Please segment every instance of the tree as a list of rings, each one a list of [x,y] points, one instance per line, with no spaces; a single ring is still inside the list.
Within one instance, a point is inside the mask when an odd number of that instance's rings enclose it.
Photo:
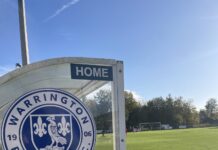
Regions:
[[[126,121],[126,125],[129,131],[130,129],[131,131],[132,127],[135,127],[139,125],[140,121],[140,120],[144,117],[142,116],[146,114],[141,113],[141,104],[136,100],[131,92],[125,91],[124,95],[125,97],[125,107]]]
[[[200,123],[203,123],[201,124],[206,123],[208,122],[208,119],[206,111],[202,109],[202,111],[201,109],[199,113]]]
[[[180,125],[187,125],[192,126],[199,123],[199,117],[198,112],[197,112],[195,107],[193,106],[191,101],[187,101],[185,100],[181,97],[176,98],[172,98],[170,94],[169,96],[164,99],[163,97],[158,97],[148,101],[147,103],[148,104],[141,107],[140,114],[139,116],[145,116],[143,117],[138,117],[140,118],[140,122],[160,122],[163,124],[169,124],[175,128],[176,128]]]
[[[148,116],[149,122],[163,122],[165,113],[164,111],[165,107],[165,102],[163,98],[162,97],[158,97],[156,98],[155,98],[147,102],[148,112]]]
[[[98,110],[97,109],[98,105],[96,101],[92,99],[88,100],[87,100],[84,102],[85,104],[89,109],[92,113],[92,114],[94,117],[98,116]]]
[[[125,102],[125,108],[126,120],[128,120],[129,116],[129,114],[133,112],[134,110],[139,108],[140,106],[140,105],[133,96],[134,95],[130,92],[126,91],[124,92]]]
[[[98,111],[98,114],[105,114],[112,111],[112,100],[111,91],[109,90],[100,90],[99,93],[98,91],[94,97],[94,100],[98,103],[97,107]]]
[[[97,115],[96,120],[97,128],[104,131],[106,130],[110,130],[112,127],[112,112],[111,114],[112,108],[112,100],[111,91],[109,90],[100,90],[99,93],[98,91],[94,97],[94,101],[96,101],[97,105]]]
[[[218,107],[217,100],[213,98],[212,98],[208,100],[205,106],[205,119],[203,121],[206,123],[215,124],[213,123],[217,124],[218,122]],[[204,112],[201,112],[201,115],[203,115],[202,113]],[[204,117],[202,116],[201,116],[202,118]]]
[[[208,100],[205,107],[206,109],[206,111],[208,118],[213,119],[217,118],[216,117],[215,114],[216,114],[218,109],[217,100],[213,98],[212,98]]]

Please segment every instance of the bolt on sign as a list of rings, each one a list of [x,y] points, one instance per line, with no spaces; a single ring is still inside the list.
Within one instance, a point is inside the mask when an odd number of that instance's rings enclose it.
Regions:
[[[71,94],[67,92],[61,90],[55,89],[39,89],[27,93],[15,100],[8,110],[4,118],[2,128],[2,133],[3,146],[5,150],[93,150],[94,148],[96,137],[95,128],[95,124],[93,118],[88,110],[80,100]]]
[[[71,75],[72,79],[79,79],[96,80],[100,80],[111,81],[113,80],[113,76],[112,67],[110,66],[104,66],[92,65],[76,64],[71,64]]]

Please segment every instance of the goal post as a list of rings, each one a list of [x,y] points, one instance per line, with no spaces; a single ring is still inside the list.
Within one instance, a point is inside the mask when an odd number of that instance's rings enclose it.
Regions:
[[[139,123],[139,127],[141,131],[156,130],[161,130],[161,122],[145,122],[143,123]]]

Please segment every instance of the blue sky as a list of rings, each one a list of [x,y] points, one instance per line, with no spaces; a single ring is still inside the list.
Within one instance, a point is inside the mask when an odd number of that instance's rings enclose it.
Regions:
[[[159,96],[166,97],[169,93],[173,96],[182,96],[187,99],[192,99],[194,104],[199,108],[203,108],[207,100],[212,97],[218,98],[218,10],[218,0],[26,0],[27,21],[29,41],[30,57],[31,62],[39,61],[44,59],[64,56],[108,58],[123,60],[125,65],[125,89],[133,91],[142,97],[147,100]],[[0,49],[1,53],[0,66],[0,74],[4,73],[14,67],[15,63],[21,62],[20,52],[19,29],[18,19],[17,0],[0,0]]]

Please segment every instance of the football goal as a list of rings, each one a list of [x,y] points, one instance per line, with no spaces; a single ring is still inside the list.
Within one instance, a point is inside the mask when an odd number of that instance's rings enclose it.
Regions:
[[[161,130],[161,122],[144,122],[146,123],[141,123],[140,122],[139,127],[141,131],[152,130]]]

